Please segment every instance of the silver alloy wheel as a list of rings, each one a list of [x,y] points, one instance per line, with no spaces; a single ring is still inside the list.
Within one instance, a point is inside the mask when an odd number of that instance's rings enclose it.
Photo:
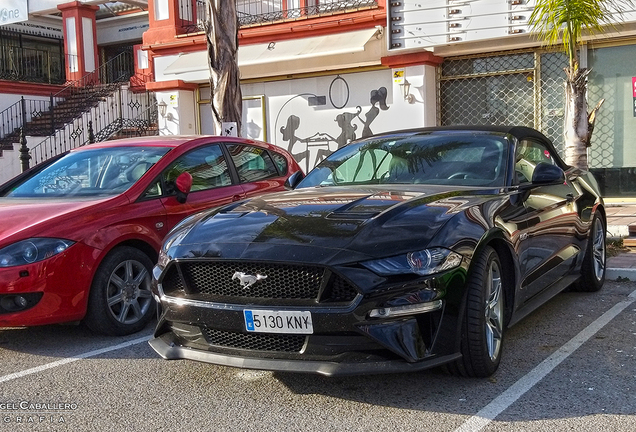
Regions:
[[[489,356],[492,361],[496,360],[500,353],[503,331],[503,320],[504,314],[502,297],[503,295],[502,289],[501,270],[497,261],[493,260],[490,264],[487,275],[486,283],[487,283],[487,298],[485,306],[485,332],[487,347]]]
[[[141,262],[134,260],[127,260],[122,262],[114,269],[109,278],[107,289],[107,302],[109,311],[117,321],[123,324],[134,324],[143,318],[152,304],[152,294],[150,290],[150,277],[146,268]]]
[[[605,240],[603,223],[600,219],[596,218],[594,224],[592,234],[592,247],[593,261],[594,275],[599,282],[604,276],[606,255],[605,250]]]

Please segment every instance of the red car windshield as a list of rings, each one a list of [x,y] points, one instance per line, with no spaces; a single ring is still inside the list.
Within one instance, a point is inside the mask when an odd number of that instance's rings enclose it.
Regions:
[[[167,147],[109,147],[86,150],[70,153],[39,172],[25,179],[4,196],[11,197],[66,197],[77,196],[86,197],[115,195],[124,191],[134,184],[147,170],[171,149]]]

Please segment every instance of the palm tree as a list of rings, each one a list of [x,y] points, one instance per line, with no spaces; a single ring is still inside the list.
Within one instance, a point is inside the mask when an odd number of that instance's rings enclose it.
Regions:
[[[565,162],[569,165],[583,169],[588,169],[587,148],[590,144],[596,113],[604,101],[600,101],[589,114],[586,97],[587,93],[587,77],[591,70],[580,67],[578,50],[583,30],[593,33],[603,32],[603,26],[613,23],[632,4],[632,0],[538,0],[529,20],[532,30],[537,32],[540,38],[549,45],[557,45],[560,39],[569,59],[569,64],[566,68],[564,128]]]
[[[239,25],[237,15],[236,0],[207,0],[207,15],[205,25],[210,70],[211,100],[211,105],[216,134],[227,135],[231,133],[223,133],[222,123],[236,123],[236,135],[240,135],[242,112],[242,97],[240,85],[240,75],[238,65],[238,33]]]

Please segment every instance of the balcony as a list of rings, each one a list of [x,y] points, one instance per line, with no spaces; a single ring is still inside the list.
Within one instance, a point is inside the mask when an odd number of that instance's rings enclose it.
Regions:
[[[58,54],[45,50],[4,45],[0,43],[0,79],[4,80],[19,81],[53,84],[61,84],[65,82],[64,65],[62,57]]]
[[[351,12],[378,7],[378,0],[275,0],[271,1],[253,0],[237,0],[237,11],[240,27],[247,27],[321,16],[342,13]],[[207,12],[205,0],[180,0],[180,14],[183,29],[188,33],[203,31]]]

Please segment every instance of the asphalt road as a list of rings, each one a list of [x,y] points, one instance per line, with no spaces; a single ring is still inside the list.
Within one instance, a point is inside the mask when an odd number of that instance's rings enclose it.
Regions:
[[[158,357],[146,342],[153,329],[123,339],[95,336],[82,327],[66,326],[0,330],[0,431],[249,431],[505,431],[636,431],[636,282],[608,282],[600,293],[562,293],[506,333],[503,362],[491,379],[460,379],[435,370],[412,374],[337,378],[243,370],[186,361],[164,361]]]

